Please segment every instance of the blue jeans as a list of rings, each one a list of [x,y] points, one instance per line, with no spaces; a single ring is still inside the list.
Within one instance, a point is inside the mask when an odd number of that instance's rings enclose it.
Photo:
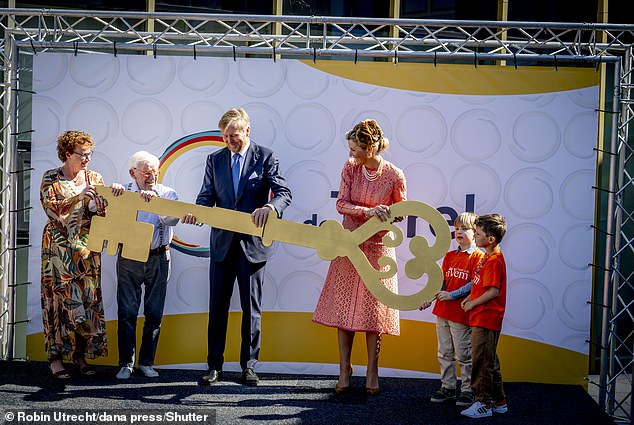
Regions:
[[[166,251],[155,255],[151,255],[145,263],[128,259],[118,256],[116,267],[117,276],[118,330],[119,366],[133,366],[135,361],[136,343],[136,325],[141,299],[142,285],[146,285],[143,300],[145,317],[138,365],[153,366],[158,342],[165,301],[167,285],[170,272],[170,252]]]

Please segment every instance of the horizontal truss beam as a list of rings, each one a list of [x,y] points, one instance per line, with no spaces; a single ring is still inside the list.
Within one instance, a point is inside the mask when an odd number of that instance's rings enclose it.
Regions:
[[[173,48],[184,45],[204,49],[241,48],[260,54],[258,50],[274,49],[281,54],[292,54],[296,51],[318,51],[320,56],[338,56],[355,52],[359,56],[385,57],[393,55],[423,58],[431,54],[496,54],[518,56],[578,56],[591,57],[620,56],[634,41],[634,25],[432,20],[361,18],[208,14],[187,14],[83,11],[69,10],[0,9],[0,30],[10,31],[16,41],[34,43],[58,43],[63,42],[161,46]],[[155,32],[145,31],[151,21]]]

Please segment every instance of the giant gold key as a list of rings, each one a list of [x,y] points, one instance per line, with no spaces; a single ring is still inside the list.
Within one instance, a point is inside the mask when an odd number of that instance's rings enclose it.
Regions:
[[[318,226],[279,219],[274,211],[270,212],[265,225],[259,229],[252,223],[250,214],[222,208],[201,206],[185,202],[159,198],[146,202],[136,193],[127,191],[115,197],[107,187],[97,186],[98,193],[108,201],[106,217],[93,216],[87,248],[100,253],[107,241],[106,253],[115,256],[121,244],[121,256],[142,262],[147,260],[153,233],[153,225],[135,221],[139,211],[180,218],[189,213],[195,216],[198,222],[217,228],[261,237],[264,244],[269,245],[275,241],[314,248],[321,259],[331,260],[339,256],[348,257],[372,295],[387,306],[401,310],[413,310],[419,308],[423,301],[430,301],[441,287],[443,279],[442,271],[437,261],[449,250],[451,235],[446,219],[434,208],[420,201],[405,201],[390,205],[391,217],[414,216],[426,220],[434,230],[435,240],[431,247],[426,237],[416,235],[409,241],[409,248],[414,257],[405,262],[405,273],[408,278],[416,280],[427,274],[427,282],[424,288],[414,294],[402,295],[392,292],[381,283],[381,279],[394,276],[398,270],[396,262],[390,257],[381,257],[378,262],[381,269],[374,268],[360,248],[360,244],[379,232],[387,231],[381,241],[388,247],[398,247],[404,239],[402,230],[392,222],[385,222],[372,218],[358,228],[352,231],[343,228],[339,222],[330,219]]]

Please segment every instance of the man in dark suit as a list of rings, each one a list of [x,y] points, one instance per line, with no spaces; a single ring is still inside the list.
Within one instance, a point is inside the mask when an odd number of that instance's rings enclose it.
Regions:
[[[265,264],[272,254],[271,247],[265,247],[259,237],[212,228],[210,238],[210,294],[208,332],[208,372],[199,380],[199,385],[211,385],[221,378],[226,338],[228,314],[234,283],[237,278],[242,314],[240,362],[242,370],[242,382],[247,385],[258,385],[259,379],[253,369],[259,357],[261,334],[261,301]],[[279,217],[291,201],[291,193],[284,178],[279,173],[279,162],[271,150],[256,144],[249,139],[250,123],[247,113],[242,108],[228,110],[221,118],[218,125],[227,146],[207,156],[206,168],[202,187],[196,199],[196,204],[229,209],[250,213],[254,224],[259,227],[264,226],[270,210],[275,210]],[[197,221],[190,214],[183,222],[192,224]],[[270,191],[274,196],[269,199]]]

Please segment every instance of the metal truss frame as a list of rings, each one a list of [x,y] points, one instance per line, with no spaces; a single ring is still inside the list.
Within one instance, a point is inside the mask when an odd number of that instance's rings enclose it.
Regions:
[[[241,56],[279,58],[371,60],[446,63],[501,64],[513,66],[541,63],[555,66],[594,66],[614,70],[612,101],[603,111],[612,128],[605,144],[597,149],[598,167],[609,167],[609,177],[598,178],[597,197],[608,205],[598,216],[596,234],[605,235],[605,258],[601,259],[596,247],[594,268],[603,271],[603,278],[595,278],[595,284],[602,289],[603,299],[589,301],[602,312],[602,325],[596,338],[601,353],[599,387],[600,405],[619,423],[632,423],[632,382],[634,338],[634,136],[629,130],[634,114],[633,83],[634,25],[393,19],[205,14],[188,14],[36,9],[0,9],[0,65],[3,75],[0,91],[2,119],[0,135],[0,358],[13,358],[14,299],[15,277],[16,224],[14,216],[23,206],[17,204],[16,183],[24,171],[16,168],[17,145],[22,133],[18,127],[19,56],[54,49],[86,53],[175,55]],[[616,383],[624,378],[630,390],[625,396],[617,396]]]

